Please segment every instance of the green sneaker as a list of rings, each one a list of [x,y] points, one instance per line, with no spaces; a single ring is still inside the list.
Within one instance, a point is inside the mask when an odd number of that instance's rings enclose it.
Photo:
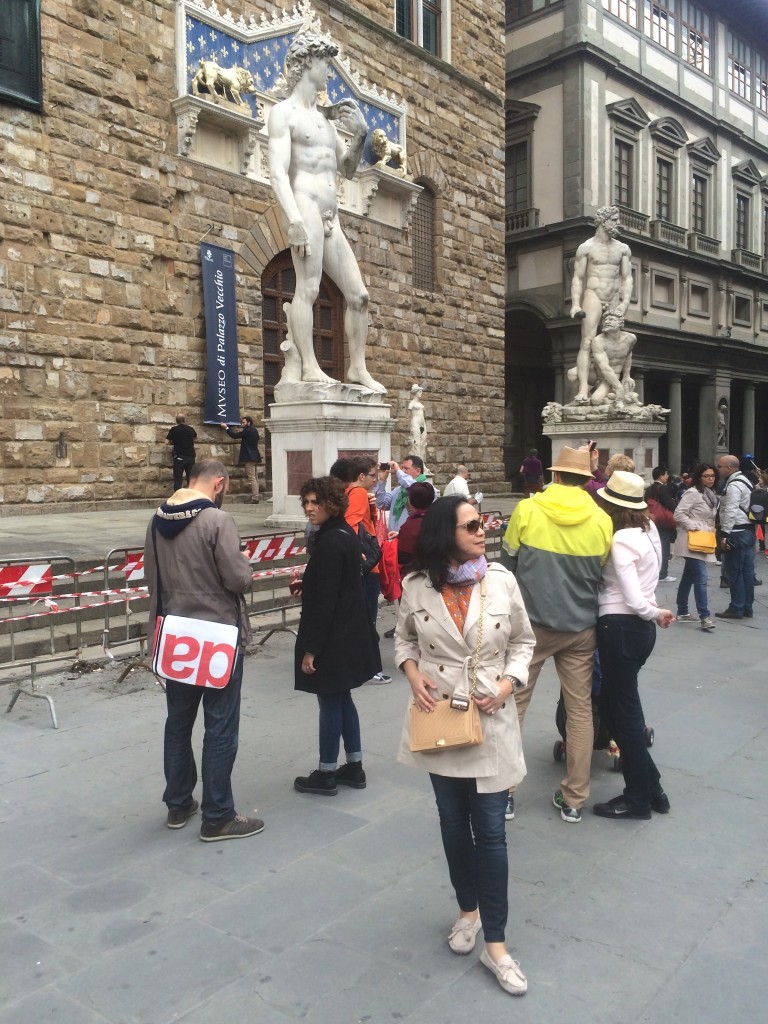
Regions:
[[[560,812],[562,820],[569,823],[577,823],[581,821],[581,815],[580,810],[569,806],[565,803],[562,792],[558,788],[553,797],[553,804]]]

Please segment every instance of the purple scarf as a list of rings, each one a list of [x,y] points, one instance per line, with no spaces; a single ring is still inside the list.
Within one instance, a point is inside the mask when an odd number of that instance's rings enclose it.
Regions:
[[[487,568],[487,561],[484,555],[478,556],[478,558],[464,562],[457,566],[449,566],[447,572],[447,583],[451,585],[462,585],[473,584],[483,579],[486,574]]]

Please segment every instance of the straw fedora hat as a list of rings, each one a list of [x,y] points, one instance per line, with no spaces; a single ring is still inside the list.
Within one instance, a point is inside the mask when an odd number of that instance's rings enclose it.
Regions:
[[[616,470],[609,478],[604,487],[598,490],[597,494],[607,502],[620,506],[635,509],[644,509],[648,507],[644,499],[645,483],[642,477],[637,474]]]
[[[581,475],[591,479],[593,476],[590,466],[590,452],[578,450],[565,446],[561,450],[554,464],[548,468],[548,470]]]

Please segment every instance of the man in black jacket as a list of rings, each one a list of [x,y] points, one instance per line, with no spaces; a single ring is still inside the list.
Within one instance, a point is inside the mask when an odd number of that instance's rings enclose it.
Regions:
[[[258,431],[255,427],[252,417],[245,416],[241,418],[241,431],[237,431],[223,423],[219,424],[221,428],[225,430],[230,437],[241,440],[239,459],[239,463],[245,467],[245,473],[251,489],[251,503],[259,503],[259,492],[257,466],[262,460],[259,449],[260,436]]]
[[[196,455],[194,445],[197,435],[195,430],[187,424],[184,413],[178,413],[176,417],[176,425],[169,430],[165,441],[165,445],[173,445],[173,468],[174,492],[182,487],[183,478],[186,474],[187,486],[189,486],[190,471],[196,460]]]

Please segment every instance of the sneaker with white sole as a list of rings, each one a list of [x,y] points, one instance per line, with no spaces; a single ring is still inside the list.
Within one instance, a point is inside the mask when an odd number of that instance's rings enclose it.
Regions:
[[[527,993],[527,979],[521,969],[518,961],[514,961],[508,954],[503,956],[495,962],[485,948],[479,958],[481,963],[494,974],[500,986],[509,994],[519,996]]]
[[[167,816],[166,826],[171,829],[178,829],[182,828],[186,825],[189,818],[196,814],[199,808],[199,802],[193,799],[190,805],[185,808],[169,808]]]
[[[514,805],[514,797],[509,794],[505,811],[505,820],[509,821],[514,820],[515,816]]]
[[[477,934],[481,927],[481,921],[479,915],[474,921],[465,917],[459,917],[448,936],[448,944],[452,951],[459,955],[468,955],[474,948]]]
[[[658,583],[671,583],[677,581],[677,577],[668,575],[662,578],[659,578]]]
[[[392,681],[392,677],[384,672],[378,672],[371,679],[367,680],[367,685],[381,685],[389,683]]]
[[[265,826],[262,820],[255,818],[249,818],[243,815],[237,815],[232,819],[221,824],[217,824],[204,821],[201,826],[200,839],[205,842],[212,842],[253,836],[263,831]]]
[[[706,631],[710,631],[716,628],[716,623],[710,618],[701,618],[701,628]]]
[[[577,823],[581,821],[581,815],[580,810],[569,806],[565,803],[562,792],[558,789],[553,796],[553,804],[560,812],[562,820],[568,823]]]
[[[688,613],[678,614],[676,618],[678,622],[693,622],[697,620],[692,614]]]

